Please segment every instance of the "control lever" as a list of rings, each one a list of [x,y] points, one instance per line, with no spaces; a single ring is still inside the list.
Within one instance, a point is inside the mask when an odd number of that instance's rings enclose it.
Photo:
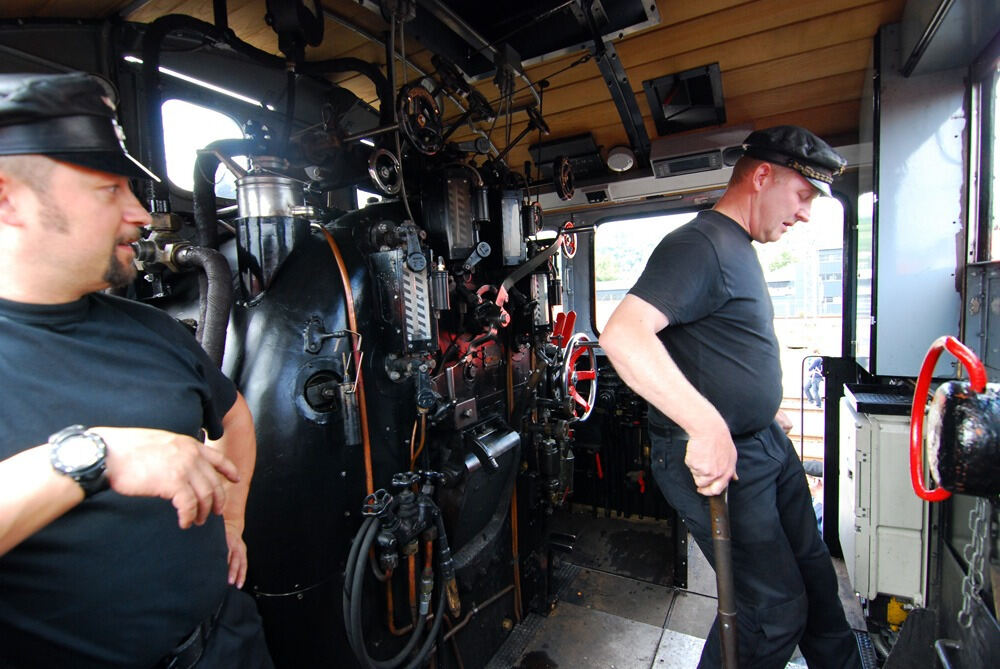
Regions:
[[[410,221],[408,221],[399,226],[398,233],[402,236],[406,246],[406,264],[413,272],[420,272],[427,268],[427,259],[421,250],[419,231],[415,224]]]
[[[482,241],[478,243],[473,251],[463,264],[463,271],[470,272],[475,265],[490,255],[492,249],[488,242]]]

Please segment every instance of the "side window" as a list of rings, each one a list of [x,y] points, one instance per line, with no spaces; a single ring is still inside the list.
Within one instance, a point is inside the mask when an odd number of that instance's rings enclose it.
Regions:
[[[689,211],[681,213],[661,216],[607,221],[598,225],[594,234],[595,306],[594,327],[596,332],[600,332],[615,309],[639,277],[655,247],[666,234],[688,221],[694,216],[694,212]]]
[[[178,99],[168,99],[162,105],[164,140],[166,155],[167,179],[175,186],[186,191],[192,191],[194,182],[193,173],[197,151],[215,140],[243,137],[239,123],[232,118],[215,110]],[[214,178],[218,197],[235,198],[235,177],[221,164]],[[246,166],[245,158],[237,157],[236,162]]]
[[[1000,106],[1000,58],[995,67],[982,86],[980,145],[981,157],[979,186],[980,190],[980,215],[983,227],[989,230],[989,260],[1000,260],[1000,123],[998,119]]]

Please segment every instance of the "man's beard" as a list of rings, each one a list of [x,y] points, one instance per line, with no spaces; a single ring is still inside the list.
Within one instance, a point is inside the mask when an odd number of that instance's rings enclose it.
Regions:
[[[118,259],[116,254],[117,244],[125,240],[119,240],[113,248],[111,253],[108,267],[102,279],[108,283],[111,288],[118,288],[126,286],[136,277],[137,271],[133,263],[124,263]]]

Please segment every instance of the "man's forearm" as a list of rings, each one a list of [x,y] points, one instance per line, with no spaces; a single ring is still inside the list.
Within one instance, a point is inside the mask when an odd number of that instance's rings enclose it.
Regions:
[[[4,554],[33,533],[44,527],[84,500],[83,490],[73,479],[55,472],[50,463],[48,444],[43,444],[20,453],[0,462],[0,555]]]
[[[722,417],[711,403],[692,386],[656,336],[643,329],[622,324],[616,326],[608,325],[600,338],[600,344],[621,379],[632,389],[688,433],[692,434],[703,429],[705,425],[724,423]]]
[[[211,444],[223,452],[236,465],[241,480],[228,487],[223,516],[227,522],[235,522],[243,530],[245,509],[250,484],[256,461],[256,442],[251,413],[241,393],[223,420],[224,435]]]

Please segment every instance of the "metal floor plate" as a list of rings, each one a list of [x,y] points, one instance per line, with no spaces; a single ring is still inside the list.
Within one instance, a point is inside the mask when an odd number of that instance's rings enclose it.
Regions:
[[[613,555],[618,564],[632,565],[629,570],[632,575],[641,561],[627,555],[630,543],[619,543],[628,528],[601,527],[596,530],[597,541],[580,534],[577,544],[589,548],[562,558],[558,565],[554,565],[553,588],[558,594],[558,604],[548,616],[529,614],[513,632],[485,669],[693,669],[697,666],[705,636],[716,613],[714,573],[693,541],[688,542],[690,590],[682,590],[609,570]],[[797,651],[785,669],[801,669],[807,665]],[[635,548],[640,556],[648,549],[640,542]],[[618,544],[606,549],[597,545],[602,541]],[[623,521],[611,519],[613,523],[621,525]]]

